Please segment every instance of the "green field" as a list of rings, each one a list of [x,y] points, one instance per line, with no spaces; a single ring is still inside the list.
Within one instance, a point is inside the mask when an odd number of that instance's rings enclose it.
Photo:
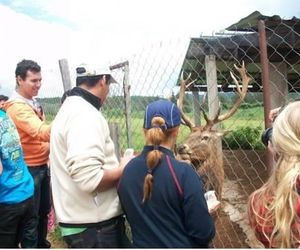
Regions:
[[[259,127],[263,132],[264,124],[263,107],[254,107],[252,108],[242,109],[237,111],[237,112],[234,116],[220,124],[220,128],[228,130],[233,131],[241,127],[248,127],[255,128]],[[131,132],[133,147],[136,151],[140,151],[143,147],[144,143],[142,125],[143,127],[143,118],[144,112],[140,111],[136,111],[131,113],[131,127],[132,132]],[[111,109],[110,111],[104,111],[104,116],[108,118],[109,122],[119,123],[120,132],[121,136],[121,140],[120,145],[123,150],[127,148],[127,142],[125,120],[124,115],[120,114],[114,115],[118,112],[113,113]],[[180,130],[180,134],[178,138],[178,144],[183,142],[190,132],[189,128],[185,126],[181,126]],[[193,120],[193,114],[189,113],[187,115]],[[205,124],[205,122],[202,118],[201,124]]]
[[[263,108],[260,102],[252,104],[244,103],[235,114],[229,119],[220,124],[220,128],[232,131],[245,127],[257,128],[263,132],[264,123]],[[131,140],[133,145],[131,145],[136,151],[140,151],[143,147],[144,143],[143,132],[142,128],[144,112],[145,108],[149,102],[159,98],[150,97],[146,98],[138,97],[140,98],[135,97],[132,102],[131,121]],[[120,131],[120,142],[121,151],[125,150],[128,146],[127,141],[127,131],[122,98],[109,99],[103,108],[102,112],[107,119],[109,123],[117,123]],[[45,98],[40,100],[44,108],[48,123],[50,123],[54,118],[60,106],[60,98]],[[180,134],[177,143],[179,144],[184,141],[190,132],[189,128],[185,126],[181,126]],[[193,121],[193,111],[191,111],[192,104],[188,104],[185,112]],[[226,113],[226,106],[225,104],[224,109],[221,113]],[[202,118],[201,124],[205,124],[205,122]]]

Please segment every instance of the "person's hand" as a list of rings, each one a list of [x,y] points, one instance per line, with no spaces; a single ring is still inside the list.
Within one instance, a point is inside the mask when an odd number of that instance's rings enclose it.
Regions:
[[[219,202],[217,203],[215,203],[211,206],[210,206],[208,210],[210,215],[212,215],[212,216],[216,214],[216,213],[219,209],[221,207],[221,203]]]
[[[204,195],[205,198],[207,203],[208,210],[209,212],[212,216],[216,214],[217,210],[220,208],[221,204],[221,203],[217,198],[214,190],[208,190]]]
[[[273,122],[278,115],[281,108],[282,107],[277,107],[279,108],[272,109],[269,113],[269,114],[268,118],[270,122]]]

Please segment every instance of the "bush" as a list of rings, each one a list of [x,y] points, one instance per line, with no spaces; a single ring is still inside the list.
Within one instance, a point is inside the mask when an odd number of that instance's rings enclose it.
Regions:
[[[234,131],[230,132],[228,135],[224,137],[222,141],[223,147],[225,149],[259,149],[264,149],[264,146],[261,141],[261,134],[262,132],[260,127],[253,127],[255,128],[249,127],[239,127]]]

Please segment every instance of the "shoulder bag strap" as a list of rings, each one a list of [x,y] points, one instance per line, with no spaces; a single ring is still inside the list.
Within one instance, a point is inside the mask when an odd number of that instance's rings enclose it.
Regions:
[[[183,198],[183,192],[178,180],[173,167],[171,163],[170,158],[168,155],[166,155],[167,163],[170,171],[172,175],[174,181],[176,185],[178,191],[181,198]]]

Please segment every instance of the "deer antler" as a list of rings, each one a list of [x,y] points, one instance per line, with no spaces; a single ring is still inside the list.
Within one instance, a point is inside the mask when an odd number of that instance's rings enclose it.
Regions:
[[[207,114],[206,116],[204,109],[203,111],[203,115],[207,123],[204,128],[205,129],[210,129],[214,125],[231,117],[237,110],[241,103],[244,99],[246,95],[248,87],[248,85],[251,80],[251,79],[247,74],[247,72],[245,67],[244,60],[242,63],[242,67],[238,67],[234,64],[235,69],[238,71],[241,77],[242,89],[240,87],[239,82],[231,71],[230,70],[230,74],[236,86],[237,92],[239,96],[235,103],[229,111],[222,115],[220,115],[220,109],[219,107],[218,112],[215,118],[211,120],[212,119],[208,119]]]
[[[196,79],[192,81],[189,84],[188,81],[190,80],[191,74],[191,72],[185,80],[183,77],[183,72],[182,72],[180,80],[180,87],[179,96],[177,101],[177,105],[181,113],[182,121],[183,119],[183,124],[189,127],[191,131],[195,126],[195,124],[184,114],[183,109],[183,98],[185,94],[185,90],[193,83],[197,80]]]

